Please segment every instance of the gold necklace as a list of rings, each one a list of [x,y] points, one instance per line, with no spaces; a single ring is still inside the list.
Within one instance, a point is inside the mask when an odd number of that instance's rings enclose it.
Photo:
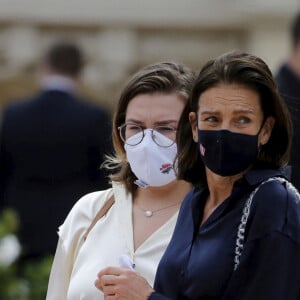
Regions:
[[[137,204],[136,206],[142,211],[143,211],[145,216],[148,217],[152,217],[154,213],[158,212],[159,211],[164,210],[171,207],[175,206],[181,203],[181,202],[181,201],[174,204],[168,206],[155,210],[144,209],[140,208]]]

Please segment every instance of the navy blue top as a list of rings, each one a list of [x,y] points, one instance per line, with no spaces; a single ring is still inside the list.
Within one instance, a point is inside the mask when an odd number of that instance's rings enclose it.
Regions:
[[[206,199],[208,194],[208,188],[191,190],[183,202],[173,236],[167,249],[158,267],[154,286],[155,292],[150,295],[149,299],[153,300],[174,299],[191,299],[206,300],[210,299],[243,300],[300,300],[300,204],[299,197],[278,181],[271,181],[261,186],[254,197],[246,229],[244,247],[237,270],[233,272],[237,232],[245,202],[256,186],[267,178],[282,175],[279,171],[266,170],[262,171],[251,170],[244,177],[234,184],[231,196],[218,206],[205,222],[200,226]]]
[[[278,86],[279,91],[282,97],[287,105],[292,118],[293,124],[293,132],[292,153],[290,163],[292,167],[291,181],[295,185],[298,190],[300,190],[300,154],[299,156],[300,148],[300,77],[290,68],[288,64],[283,64],[276,75],[276,82]]]

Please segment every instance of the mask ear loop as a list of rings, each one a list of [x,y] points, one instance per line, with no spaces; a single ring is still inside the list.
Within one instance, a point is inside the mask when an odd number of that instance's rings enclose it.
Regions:
[[[261,125],[257,134],[258,136],[261,132],[261,131],[265,124],[267,117],[264,117]]]
[[[266,119],[267,119],[265,116],[260,127],[257,134],[256,135],[258,139],[258,137],[261,132],[263,127],[264,127]],[[258,156],[260,155],[261,149],[261,148],[264,144],[259,143],[258,148]]]
[[[261,132],[264,126],[267,119],[267,117],[264,117],[262,124],[259,129],[258,133],[257,134],[258,137]],[[259,152],[261,148],[261,147],[265,145],[267,142],[263,144],[261,143],[259,146]]]

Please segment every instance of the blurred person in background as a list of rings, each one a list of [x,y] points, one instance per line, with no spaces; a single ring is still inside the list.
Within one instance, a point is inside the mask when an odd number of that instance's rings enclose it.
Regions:
[[[100,270],[109,265],[133,268],[153,284],[156,268],[169,242],[177,219],[179,207],[185,196],[191,188],[191,184],[183,180],[176,180],[175,171],[173,164],[177,152],[176,135],[179,118],[190,94],[195,75],[189,68],[181,64],[169,62],[163,62],[145,67],[134,75],[122,91],[116,109],[113,122],[113,138],[115,149],[115,156],[109,158],[105,165],[112,171],[112,188],[87,195],[78,201],[59,230],[59,240],[50,277],[47,300],[76,300],[99,300],[104,299],[103,293],[94,286],[95,277]]]
[[[291,32],[292,50],[287,60],[280,68],[277,73],[275,78],[281,95],[284,99],[288,107],[292,117],[293,121],[294,129],[294,133],[292,149],[292,154],[290,163],[292,167],[292,172],[291,179],[296,188],[300,190],[300,118],[300,11],[294,19],[291,26]]]
[[[80,48],[73,42],[57,42],[49,48],[41,62],[41,75],[40,80],[41,88],[35,95],[8,105],[3,112],[0,137],[0,210],[10,206],[18,213],[20,220],[19,236],[23,251],[22,260],[39,258],[50,254],[54,255],[57,242],[57,228],[63,221],[67,214],[78,198],[87,193],[109,187],[108,181],[104,173],[100,168],[104,155],[110,152],[112,148],[111,137],[111,122],[108,112],[104,109],[88,102],[77,95],[77,88],[83,66],[83,55]]]

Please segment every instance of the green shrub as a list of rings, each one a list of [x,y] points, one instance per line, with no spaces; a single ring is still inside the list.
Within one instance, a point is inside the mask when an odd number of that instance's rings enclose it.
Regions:
[[[45,299],[46,295],[48,280],[53,259],[52,256],[45,257],[38,260],[30,261],[20,264],[18,258],[21,251],[20,245],[15,235],[18,228],[18,220],[17,216],[13,210],[7,209],[2,212],[0,216],[0,300],[38,300]]]

